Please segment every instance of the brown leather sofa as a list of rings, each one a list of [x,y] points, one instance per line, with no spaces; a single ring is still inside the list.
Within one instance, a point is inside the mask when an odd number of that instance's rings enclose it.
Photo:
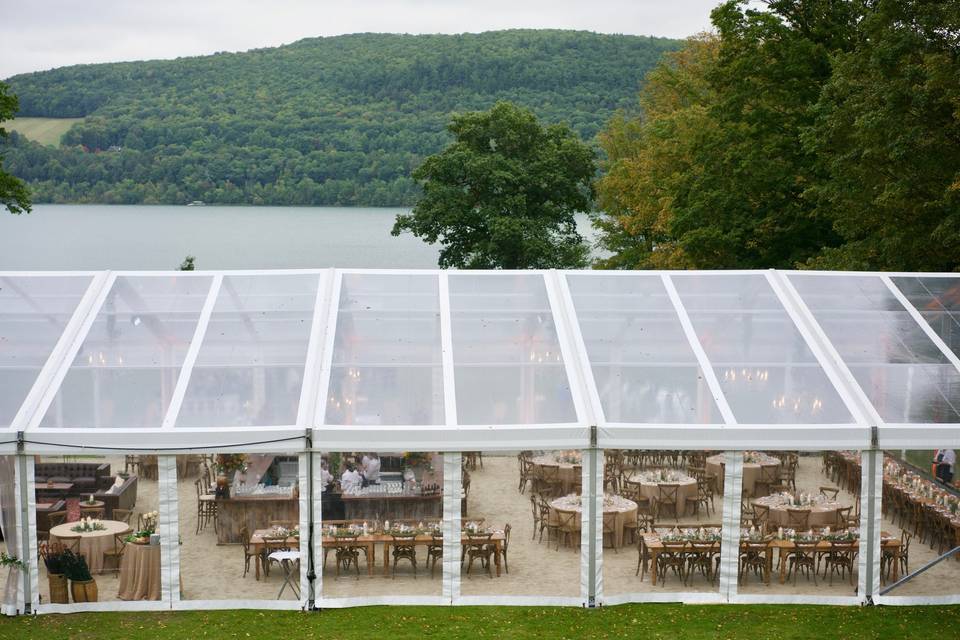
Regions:
[[[70,493],[80,495],[84,493],[92,493],[102,488],[107,489],[113,482],[110,471],[110,464],[106,463],[67,462],[59,463],[46,462],[35,464],[35,483],[39,486],[48,482],[74,483],[74,488]]]
[[[108,493],[108,488],[98,490],[95,494],[95,499],[104,502],[105,519],[111,519],[114,508],[129,510],[133,510],[136,504],[137,497],[138,477],[135,475],[130,475],[124,482],[119,492],[115,493]]]

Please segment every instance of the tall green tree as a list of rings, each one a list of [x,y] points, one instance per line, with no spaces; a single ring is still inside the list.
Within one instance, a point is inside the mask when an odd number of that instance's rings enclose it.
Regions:
[[[683,52],[666,56],[649,75],[640,96],[641,115],[632,119],[614,119],[602,137],[611,165],[598,187],[605,215],[599,220],[604,244],[616,253],[599,266],[625,267],[740,268],[792,267],[839,241],[828,220],[818,219],[802,193],[816,177],[815,161],[804,149],[799,135],[814,121],[810,110],[830,76],[830,55],[849,44],[854,23],[850,2],[838,0],[780,0],[768,2],[764,11],[752,8],[742,0],[729,0],[712,11],[712,20],[718,35],[689,39]]]
[[[681,50],[667,54],[646,78],[640,97],[641,117],[632,118],[621,112],[614,117],[599,138],[606,157],[603,166],[605,173],[597,182],[598,208],[592,219],[599,232],[599,244],[609,255],[597,262],[596,267],[608,269],[685,268],[691,265],[673,231],[675,212],[686,205],[686,195],[699,172],[699,149],[716,128],[709,111],[716,102],[716,94],[707,80],[708,71],[717,64],[719,45],[718,37],[705,34],[689,39]]]
[[[834,57],[833,72],[814,109],[816,121],[805,137],[808,150],[817,157],[824,178],[810,185],[806,193],[824,219],[831,220],[844,241],[839,247],[826,249],[808,264],[821,268],[949,271],[960,268],[960,3],[919,0],[876,0],[865,3],[867,10],[859,26],[855,47]]]
[[[31,205],[28,191],[23,182],[15,177],[3,171],[2,162],[2,156],[0,156],[0,203],[11,213],[18,214],[31,211]],[[0,81],[0,123],[13,119],[18,109],[18,101],[16,95],[11,94],[7,85]],[[0,126],[0,139],[6,138],[8,134],[4,128]]]
[[[441,243],[440,267],[521,269],[526,268],[573,268],[585,265],[589,248],[576,229],[575,213],[590,211],[594,195],[592,183],[596,173],[595,154],[566,124],[541,125],[531,111],[503,101],[486,111],[455,115],[448,129],[454,140],[445,150],[428,158],[412,175],[422,185],[423,195],[409,214],[398,215],[392,231],[393,236],[408,231],[430,243]]]

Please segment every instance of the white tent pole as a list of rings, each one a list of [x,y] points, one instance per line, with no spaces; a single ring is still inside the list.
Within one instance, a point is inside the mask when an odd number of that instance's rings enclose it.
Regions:
[[[661,272],[661,278],[667,293],[673,305],[687,340],[696,357],[703,375],[722,415],[725,425],[736,425],[737,421],[725,397],[713,368],[697,335],[677,290],[669,275]]]
[[[325,322],[325,331],[323,339],[323,348],[318,354],[319,370],[312,424],[309,425],[315,429],[324,424],[327,406],[327,397],[332,366],[333,348],[336,336],[339,303],[341,292],[343,273],[336,269],[333,273],[333,280],[328,297]],[[315,442],[315,448],[324,449],[322,443]]]
[[[453,604],[459,599],[461,590],[460,553],[461,528],[462,456],[461,452],[443,453],[444,469],[443,506],[443,535],[444,539],[443,560],[443,597]],[[441,354],[445,424],[450,427],[456,427],[458,422],[455,373],[448,275],[446,271],[441,271],[438,275],[438,298],[440,313]]]
[[[31,389],[25,398],[11,424],[11,429],[19,429],[28,424],[57,372],[63,366],[69,366],[73,359],[65,361],[85,319],[104,288],[108,280],[108,273],[104,272],[95,275],[62,332],[55,346],[46,360]]]
[[[795,323],[808,340],[809,347],[816,348],[815,355],[819,350],[825,357],[821,363],[825,371],[848,406],[859,424],[870,426],[883,425],[882,419],[818,322],[787,276],[782,272],[774,271],[771,280],[780,284],[775,289],[785,307],[794,319]],[[836,372],[835,378],[831,373]]]
[[[18,499],[20,511],[19,517],[20,527],[19,539],[21,550],[21,560],[26,568],[22,573],[23,605],[23,612],[27,614],[31,613],[33,600],[33,578],[39,573],[32,568],[36,565],[33,537],[35,533],[35,526],[31,526],[31,506],[30,493],[33,488],[30,482],[32,473],[28,466],[28,457],[24,454],[23,432],[18,432],[18,445],[16,479],[19,490]]]
[[[48,371],[43,371],[42,375],[48,376],[46,380],[37,379],[36,385],[40,385],[41,392],[31,415],[25,417],[25,430],[30,431],[39,425],[53,400],[56,396],[63,381],[100,310],[113,286],[117,276],[115,272],[106,272],[106,277],[91,304],[86,308],[84,313],[73,317],[65,333],[71,333],[67,338],[67,346],[64,350],[62,359]]]
[[[213,279],[198,320],[190,345],[186,354],[165,416],[162,423],[162,428],[169,429],[174,427],[192,374],[193,367],[203,343],[205,335],[223,280],[223,274],[217,274]]]
[[[323,351],[326,334],[329,329],[327,322],[329,315],[330,299],[334,276],[334,269],[327,269],[318,279],[318,288],[314,306],[311,329],[303,375],[300,398],[298,405],[297,425],[303,427],[314,427],[316,423],[316,405],[318,401],[318,390],[322,368]]]
[[[724,493],[722,497],[723,514],[722,519],[721,562],[719,583],[720,595],[728,601],[737,594],[738,587],[741,511],[743,456],[743,451],[725,451]]]
[[[177,463],[177,455],[158,455],[159,531],[161,544],[161,601],[171,603],[180,601],[179,507]]]
[[[586,464],[582,465],[582,485],[586,490],[586,499],[581,500],[581,576],[582,596],[588,607],[595,607],[602,599],[602,556],[603,552],[601,519],[602,513],[604,454],[598,447],[598,416],[602,416],[602,411],[583,341],[579,331],[579,326],[565,278],[558,271],[552,270],[545,274],[545,282],[563,359],[579,422],[590,426],[588,447],[586,451]]]
[[[460,597],[461,585],[460,574],[461,526],[462,457],[460,452],[443,453],[444,474],[443,501],[443,538],[444,542],[443,561],[442,596],[451,604],[456,604]]]

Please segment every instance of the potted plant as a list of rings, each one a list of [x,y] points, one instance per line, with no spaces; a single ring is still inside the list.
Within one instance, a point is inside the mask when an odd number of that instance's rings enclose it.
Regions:
[[[47,570],[49,590],[50,603],[65,604],[69,603],[68,588],[68,581],[64,573],[63,557],[64,551],[62,547],[56,546],[52,549],[47,547],[40,551]]]
[[[98,602],[98,591],[96,582],[90,572],[84,557],[66,549],[62,556],[65,576],[70,580],[71,594],[75,603],[84,602]]]

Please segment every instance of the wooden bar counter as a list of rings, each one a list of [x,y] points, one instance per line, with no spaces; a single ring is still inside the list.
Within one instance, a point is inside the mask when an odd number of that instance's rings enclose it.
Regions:
[[[376,519],[385,520],[418,520],[443,518],[442,495],[386,495],[382,494],[362,495],[343,494],[344,516],[346,520],[371,521]]]
[[[241,542],[240,529],[246,527],[249,532],[269,528],[272,521],[290,521],[297,524],[299,520],[299,497],[275,495],[242,495],[224,499],[220,498],[216,499],[217,511],[217,526],[218,544],[233,544]]]

